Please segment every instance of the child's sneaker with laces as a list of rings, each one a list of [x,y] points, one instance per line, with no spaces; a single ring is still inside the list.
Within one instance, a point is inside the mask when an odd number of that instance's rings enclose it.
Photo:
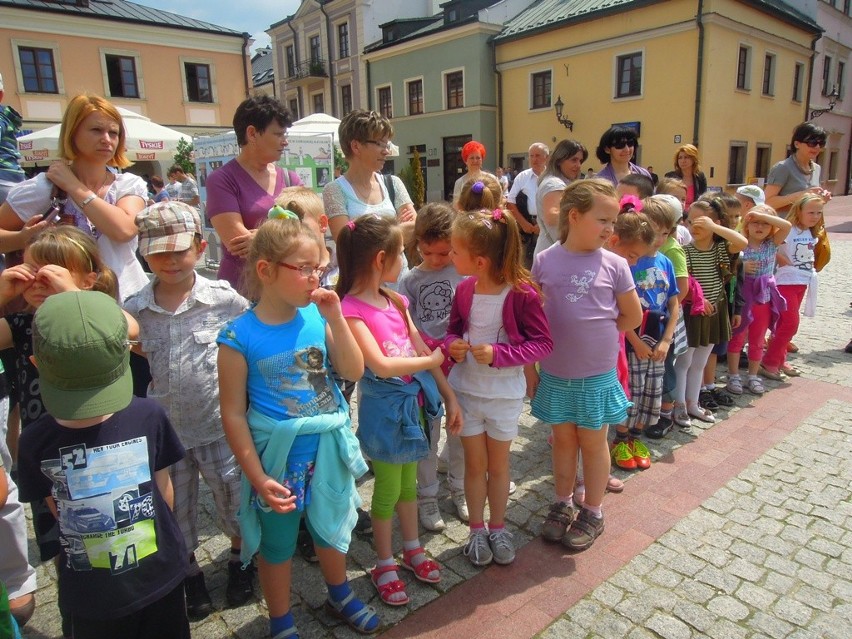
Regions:
[[[445,530],[446,526],[439,509],[437,499],[433,497],[429,498],[423,498],[418,505],[419,520],[421,524],[427,531],[438,532]]]
[[[618,467],[625,470],[636,470],[637,466],[636,461],[633,456],[633,452],[627,440],[615,440],[612,445],[611,450],[611,457],[614,464]]]
[[[650,452],[645,444],[640,439],[631,439],[629,442],[629,446],[632,452],[633,458],[637,468],[644,470],[649,468],[651,464]]]
[[[491,563],[493,559],[493,554],[490,547],[488,530],[484,528],[476,530],[471,530],[468,540],[463,548],[463,553],[471,562],[474,566],[485,566]]]
[[[500,565],[507,565],[512,563],[515,559],[515,549],[512,540],[513,535],[504,528],[501,528],[495,531],[489,533],[488,540],[494,562]]]

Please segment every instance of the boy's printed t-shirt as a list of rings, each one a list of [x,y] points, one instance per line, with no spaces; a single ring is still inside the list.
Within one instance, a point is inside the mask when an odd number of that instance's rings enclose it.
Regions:
[[[326,322],[313,303],[297,310],[295,317],[287,323],[276,325],[263,324],[252,308],[223,328],[217,341],[237,351],[245,357],[248,368],[247,385],[253,408],[273,419],[288,419],[337,412],[339,404],[334,388],[335,383],[331,377],[326,347]]]
[[[678,295],[678,289],[673,265],[671,259],[659,252],[652,256],[642,256],[634,266],[630,267],[636,286],[637,291],[643,310],[666,312],[670,297]]]
[[[410,270],[400,278],[398,291],[409,300],[409,312],[417,329],[427,337],[434,339],[442,339],[446,336],[455,288],[465,277],[459,275],[454,266],[451,264],[438,271],[427,270],[419,267]]]
[[[140,610],[171,592],[186,576],[187,554],[175,517],[157,488],[154,473],[170,466],[184,457],[184,450],[161,407],[150,399],[133,398],[130,405],[100,424],[85,428],[65,428],[47,414],[22,432],[18,461],[20,501],[30,502],[49,496],[55,499],[59,515],[61,552],[59,585],[61,600],[71,614],[88,618],[120,618]]]

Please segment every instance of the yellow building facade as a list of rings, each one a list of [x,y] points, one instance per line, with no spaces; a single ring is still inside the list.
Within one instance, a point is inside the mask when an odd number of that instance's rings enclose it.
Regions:
[[[768,12],[757,3],[732,0],[671,0],[664,2],[624,2],[616,7],[602,1],[600,10],[539,25],[523,14],[495,40],[496,67],[501,76],[500,107],[500,143],[504,158],[523,154],[534,140],[552,144],[566,137],[580,140],[591,151],[587,167],[601,168],[593,153],[602,133],[613,124],[633,124],[639,131],[638,163],[650,166],[660,175],[673,169],[674,152],[681,143],[694,143],[699,147],[702,165],[711,186],[724,188],[767,175],[770,166],[785,157],[793,128],[805,118],[813,44],[820,31],[816,24],[791,9]],[[573,121],[573,132],[558,124],[553,107],[559,96],[564,104],[563,117]]]

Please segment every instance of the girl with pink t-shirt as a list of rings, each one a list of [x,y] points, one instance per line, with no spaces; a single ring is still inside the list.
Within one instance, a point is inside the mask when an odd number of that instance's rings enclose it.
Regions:
[[[366,215],[345,223],[337,238],[339,278],[336,290],[341,297],[343,314],[363,354],[367,370],[360,384],[358,437],[364,451],[372,461],[375,480],[371,511],[378,565],[371,572],[372,581],[384,603],[394,606],[404,605],[410,602],[392,553],[392,518],[395,509],[399,519],[403,542],[402,568],[413,571],[418,580],[433,584],[440,581],[440,569],[437,563],[427,557],[419,540],[416,484],[417,462],[427,456],[429,449],[427,425],[441,414],[440,398],[445,402],[447,431],[454,435],[460,431],[462,423],[457,401],[440,368],[443,358],[441,349],[430,351],[416,329],[407,310],[407,298],[385,288],[385,284],[396,282],[402,268],[403,237],[400,227],[392,218]]]

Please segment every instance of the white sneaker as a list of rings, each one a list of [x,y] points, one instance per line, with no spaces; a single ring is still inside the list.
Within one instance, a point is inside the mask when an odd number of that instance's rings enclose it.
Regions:
[[[438,532],[443,531],[446,527],[438,506],[437,499],[433,498],[427,498],[419,501],[418,508],[419,520],[422,526],[427,530],[434,532]]]
[[[466,501],[465,493],[462,491],[457,492],[451,492],[451,497],[457,511],[458,517],[461,521],[466,523],[469,522],[469,513]]]
[[[437,459],[437,472],[441,474],[447,474],[448,470],[448,460],[443,458],[439,456]]]

